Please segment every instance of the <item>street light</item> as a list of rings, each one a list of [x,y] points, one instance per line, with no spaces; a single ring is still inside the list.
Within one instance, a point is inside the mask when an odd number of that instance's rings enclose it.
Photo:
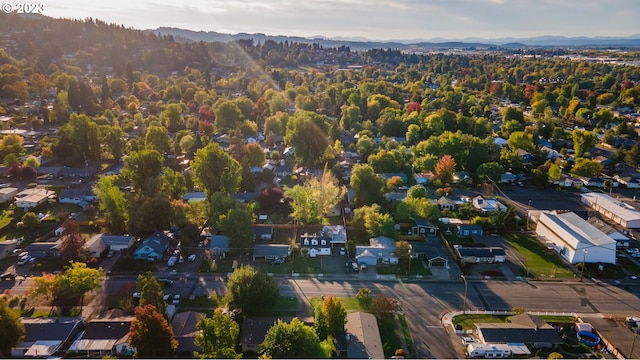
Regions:
[[[411,267],[412,258],[411,255],[411,249],[409,249],[408,252],[409,257],[408,258],[409,261],[408,266],[408,272],[407,276],[410,277]]]
[[[580,278],[580,282],[584,281],[583,280],[584,268],[586,263],[586,259],[588,251],[587,249],[583,249],[583,261],[581,269]]]
[[[463,314],[466,313],[467,292],[468,287],[468,283],[465,276],[464,275],[460,275],[460,277],[464,282],[465,286],[464,291],[463,312]]]

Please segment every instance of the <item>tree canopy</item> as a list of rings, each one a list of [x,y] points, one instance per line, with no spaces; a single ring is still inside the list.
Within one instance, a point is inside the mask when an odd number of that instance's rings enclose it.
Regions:
[[[271,358],[323,358],[328,357],[324,353],[320,344],[320,339],[312,327],[306,325],[297,318],[295,318],[289,323],[278,320],[276,324],[271,327],[265,336],[264,342],[261,344],[262,354]]]
[[[132,322],[129,334],[129,339],[131,346],[135,348],[137,357],[142,358],[155,358],[172,357],[178,344],[174,337],[173,330],[169,323],[162,313],[158,312],[154,305],[148,304],[143,307],[136,307],[135,312],[135,318]]]
[[[247,316],[259,314],[273,306],[277,302],[280,293],[278,283],[272,278],[250,266],[241,266],[234,271],[228,278],[227,291],[227,295],[229,299],[229,305],[236,309],[240,310]]]

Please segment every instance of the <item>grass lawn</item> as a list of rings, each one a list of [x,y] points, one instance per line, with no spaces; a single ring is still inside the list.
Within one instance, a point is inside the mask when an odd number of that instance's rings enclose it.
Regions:
[[[376,266],[376,270],[378,274],[385,274],[406,275],[408,269],[404,266],[396,265],[380,264]],[[430,276],[432,275],[431,270],[423,265],[423,261],[419,259],[412,259],[410,275],[415,276],[415,275]]]
[[[340,297],[338,299],[343,307],[347,312],[354,311],[364,311],[367,310],[363,308],[355,297],[348,297],[344,298]],[[311,307],[313,309],[323,301],[321,297],[312,297],[310,300]]]
[[[636,265],[633,261],[625,257],[621,257],[619,258],[618,259],[618,264],[625,269],[630,273],[637,276],[640,276],[640,266]]]
[[[532,275],[541,280],[556,278],[570,278],[575,276],[574,272],[567,268],[562,259],[553,251],[548,249],[539,241],[534,237],[521,234],[503,234],[502,236],[511,244],[518,253],[518,257],[524,262],[520,264],[522,275]]]
[[[264,309],[264,312],[258,315],[265,316],[271,316],[294,317],[297,315],[297,297],[287,297],[281,296],[273,307],[269,309]]]
[[[394,355],[397,349],[401,348],[401,343],[399,335],[397,331],[396,321],[395,318],[391,317],[392,318],[378,319],[379,330],[383,346],[385,358],[389,358]]]
[[[541,315],[543,316],[539,316],[548,323],[553,324],[570,324],[575,323],[575,321],[574,317],[570,316],[561,316]]]
[[[415,350],[406,319],[404,315],[400,314],[399,313],[398,317],[403,333],[404,338],[407,345],[407,351],[409,355],[409,358],[416,358],[416,354]]]
[[[195,296],[193,300],[186,298],[182,299],[180,303],[181,309],[186,308],[192,308],[203,309],[201,308],[213,309],[217,308],[220,304],[218,298],[213,296]]]
[[[453,322],[454,328],[459,329],[459,325],[462,330],[472,330],[476,329],[475,323],[503,323],[507,322],[508,316],[501,316],[486,314],[464,314],[454,317]]]
[[[217,259],[205,259],[201,262],[197,271],[204,273],[229,273],[234,271],[233,266],[233,259],[227,258],[221,258]]]
[[[473,242],[472,238],[468,238],[458,237],[457,235],[453,234],[447,234],[449,235],[444,235],[444,236],[447,241],[451,246],[455,245],[470,246],[474,245],[474,240]]]

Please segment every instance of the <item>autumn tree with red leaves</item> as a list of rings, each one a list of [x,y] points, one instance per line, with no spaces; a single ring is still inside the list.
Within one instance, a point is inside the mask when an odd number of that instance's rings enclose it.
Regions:
[[[157,311],[155,306],[149,304],[143,307],[137,307],[135,310],[135,319],[132,321],[129,334],[131,346],[137,349],[136,356],[139,358],[152,358],[173,357],[176,348],[178,344],[174,337],[173,330],[165,317]]]
[[[438,162],[435,168],[437,176],[441,180],[443,184],[451,184],[453,180],[453,175],[455,171],[456,167],[456,163],[454,158],[450,155],[444,155]]]

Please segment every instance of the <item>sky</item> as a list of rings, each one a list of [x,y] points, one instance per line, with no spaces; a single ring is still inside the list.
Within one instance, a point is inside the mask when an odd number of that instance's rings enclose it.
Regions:
[[[43,0],[45,7],[44,16],[83,19],[89,17],[138,29],[154,29],[158,27],[174,27],[199,31],[214,31],[224,33],[263,33],[268,35],[317,36],[352,38],[364,38],[372,40],[451,39],[483,38],[487,39],[532,37],[545,35],[566,36],[613,36],[624,37],[640,33],[640,1],[636,0],[109,0],[97,2],[84,0]]]

